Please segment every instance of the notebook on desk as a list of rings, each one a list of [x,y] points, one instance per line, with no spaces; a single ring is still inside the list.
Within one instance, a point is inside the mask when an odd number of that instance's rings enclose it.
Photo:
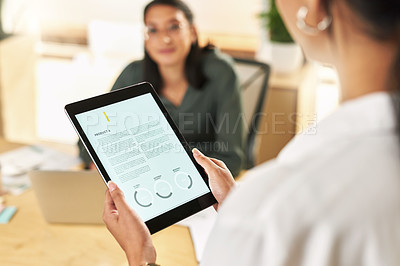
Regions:
[[[46,220],[50,223],[64,223],[87,224],[103,224],[102,217],[106,186],[99,175],[98,171],[52,171],[37,170],[29,172],[29,174],[34,192],[41,210]]]

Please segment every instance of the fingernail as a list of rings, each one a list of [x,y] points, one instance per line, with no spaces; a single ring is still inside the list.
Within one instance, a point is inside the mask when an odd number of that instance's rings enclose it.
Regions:
[[[117,186],[113,181],[109,181],[108,183],[109,191],[111,192],[115,190]]]
[[[194,156],[201,156],[201,154],[199,150],[195,148],[192,150]]]

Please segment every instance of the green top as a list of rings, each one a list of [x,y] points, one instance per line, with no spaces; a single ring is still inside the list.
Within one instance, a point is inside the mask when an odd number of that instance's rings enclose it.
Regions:
[[[192,148],[196,147],[206,155],[224,161],[234,176],[238,175],[244,164],[244,149],[245,145],[244,126],[241,114],[242,112],[241,99],[237,76],[232,66],[233,60],[228,56],[216,50],[207,53],[203,60],[203,70],[208,80],[201,89],[195,89],[190,84],[180,106],[176,106],[160,94],[160,99],[183,135]],[[111,90],[114,90],[132,85],[143,81],[143,60],[131,63],[125,68],[117,79]]]

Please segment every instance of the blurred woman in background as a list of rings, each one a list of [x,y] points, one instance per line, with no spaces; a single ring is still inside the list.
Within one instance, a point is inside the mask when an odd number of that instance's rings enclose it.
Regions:
[[[144,10],[145,38],[145,56],[143,60],[133,62],[126,67],[117,79],[111,90],[115,90],[144,81],[150,82],[158,93],[165,107],[191,147],[196,147],[202,150],[208,155],[225,161],[232,171],[234,176],[238,175],[244,164],[244,153],[245,141],[243,123],[241,115],[242,111],[241,100],[237,77],[233,67],[233,60],[210,45],[200,48],[198,41],[198,37],[194,22],[193,14],[187,5],[179,0],[154,0],[147,5]],[[92,161],[84,148],[80,143],[80,155],[87,166]]]

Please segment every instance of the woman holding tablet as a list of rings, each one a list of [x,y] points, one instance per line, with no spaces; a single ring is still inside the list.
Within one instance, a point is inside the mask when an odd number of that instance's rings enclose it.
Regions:
[[[225,161],[235,176],[239,174],[244,162],[244,149],[245,143],[243,123],[240,115],[242,111],[240,94],[237,77],[232,66],[232,59],[211,46],[199,47],[196,29],[193,23],[193,14],[186,4],[178,0],[154,0],[147,5],[144,10],[145,36],[145,56],[143,60],[133,62],[124,69],[113,86],[112,91],[144,81],[150,82],[158,93],[163,103],[191,147],[197,147],[209,156],[218,158]],[[87,165],[91,161],[86,151],[81,144],[81,157]]]
[[[219,215],[204,252],[202,265],[361,265],[400,265],[400,170],[400,2],[396,0],[277,0],[277,4],[289,30],[310,58],[331,64],[337,68],[340,79],[343,104],[332,114],[319,124],[315,135],[299,135],[292,140],[276,159],[251,171],[238,188],[227,167],[221,161],[207,157],[194,149],[195,158],[208,174],[212,191],[219,204]],[[104,219],[108,228],[125,251],[131,265],[144,265],[156,262],[156,253],[147,229],[134,212],[128,208],[118,187],[110,182],[105,204]]]

